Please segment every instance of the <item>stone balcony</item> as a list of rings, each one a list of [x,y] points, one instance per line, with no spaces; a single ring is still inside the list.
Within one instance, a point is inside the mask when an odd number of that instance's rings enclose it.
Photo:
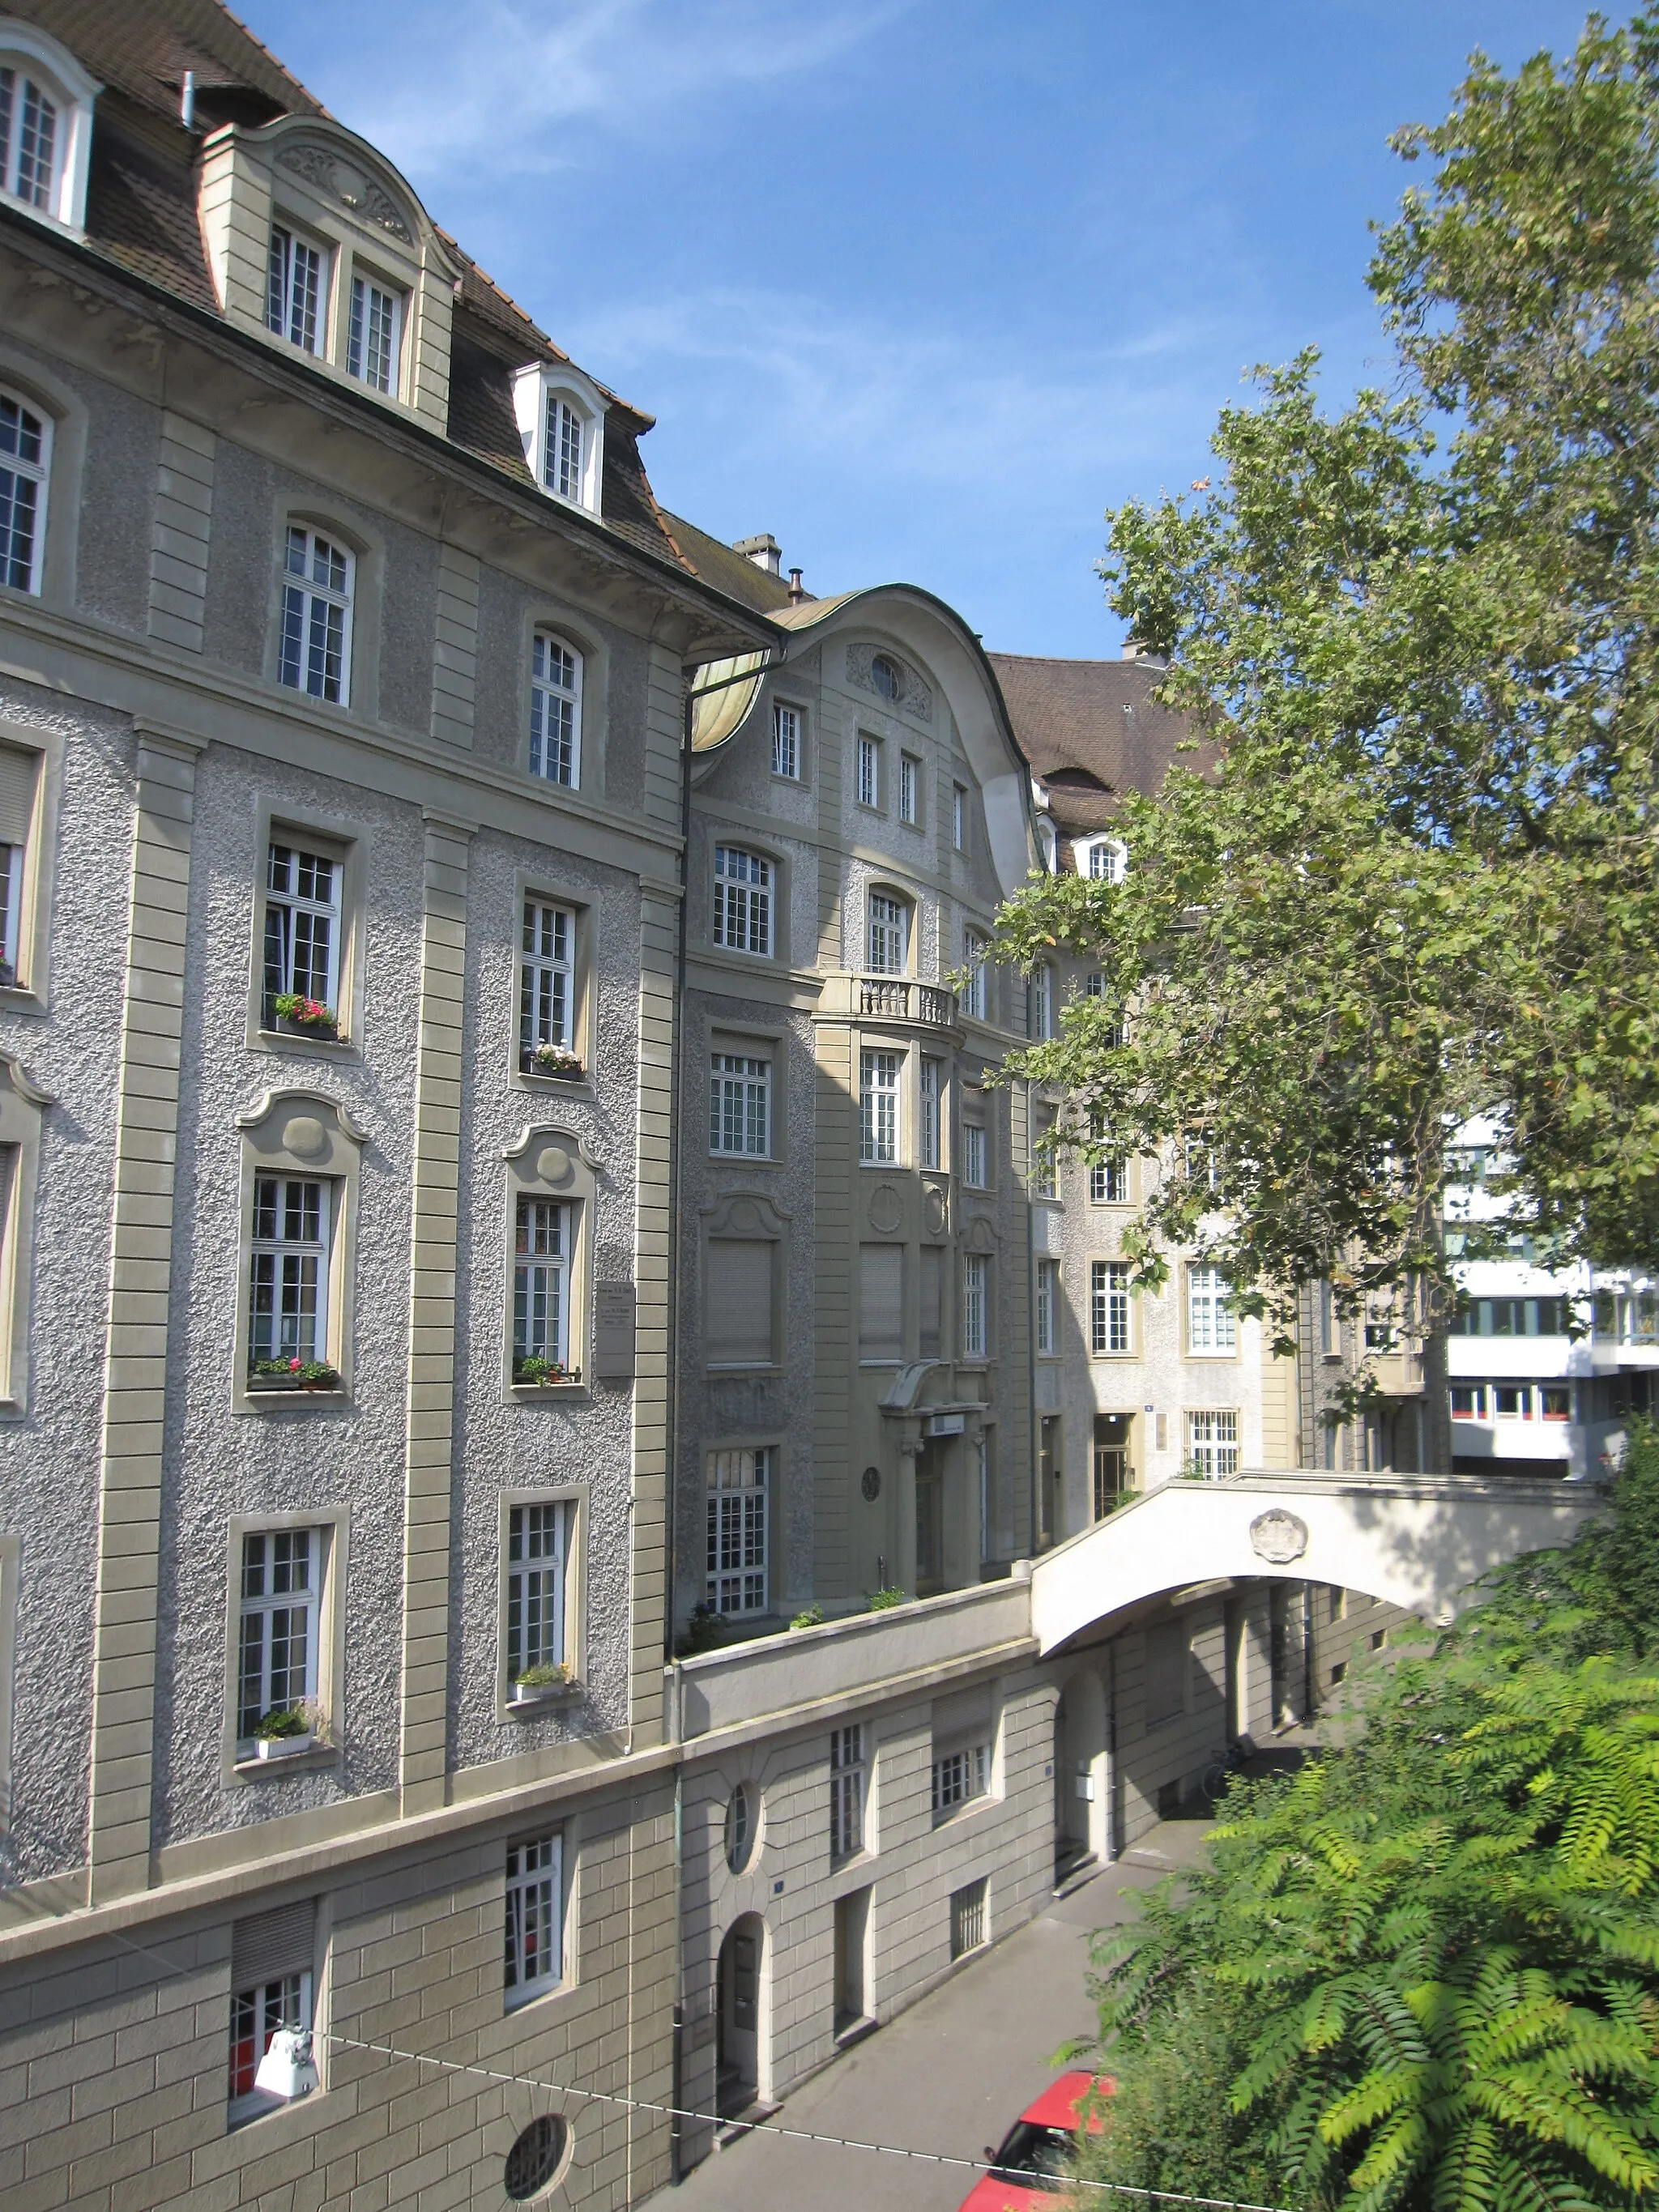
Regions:
[[[955,996],[948,988],[902,975],[834,970],[824,977],[818,1008],[819,1018],[843,1021],[871,1020],[937,1030],[954,1029],[959,1022]]]

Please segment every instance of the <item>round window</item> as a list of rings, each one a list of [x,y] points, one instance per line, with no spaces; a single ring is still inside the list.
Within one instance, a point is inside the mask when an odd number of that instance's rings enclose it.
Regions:
[[[726,1807],[725,1823],[725,1855],[730,1871],[741,1875],[749,1863],[755,1834],[755,1806],[750,1784],[740,1782],[734,1790]]]
[[[548,2188],[559,2175],[570,2141],[569,2129],[562,2118],[549,2115],[537,2118],[520,2134],[507,2154],[504,2164],[503,2187],[508,2199],[518,2203],[529,2200]]]
[[[871,668],[871,681],[875,691],[890,700],[896,701],[901,695],[902,681],[896,664],[884,656],[878,654],[872,659]]]

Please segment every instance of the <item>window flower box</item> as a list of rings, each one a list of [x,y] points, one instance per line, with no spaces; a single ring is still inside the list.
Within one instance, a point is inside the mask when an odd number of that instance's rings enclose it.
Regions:
[[[313,1391],[338,1391],[342,1386],[339,1372],[325,1361],[294,1359],[255,1361],[249,1375],[247,1388],[252,1392]]]
[[[544,1043],[532,1048],[526,1056],[526,1072],[561,1080],[579,1080],[586,1074],[580,1057],[572,1048],[560,1044]]]
[[[580,1688],[568,1667],[561,1663],[534,1667],[517,1677],[508,1686],[508,1705],[515,1710],[532,1708],[564,1699]]]
[[[514,1361],[512,1380],[516,1387],[544,1388],[580,1382],[581,1369],[567,1367],[562,1363],[536,1356]]]
[[[298,1755],[315,1748],[319,1736],[315,1715],[302,1705],[270,1710],[254,1725],[253,1738],[255,1757],[260,1761],[273,1761]]]
[[[337,1015],[331,1007],[298,994],[280,994],[275,999],[274,1008],[278,1030],[284,1034],[306,1036],[338,1042],[339,1035]]]

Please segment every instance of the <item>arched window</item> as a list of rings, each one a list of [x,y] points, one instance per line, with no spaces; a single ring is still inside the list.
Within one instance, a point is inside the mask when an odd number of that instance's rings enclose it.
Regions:
[[[866,962],[872,974],[903,974],[908,970],[911,913],[907,902],[892,893],[872,891],[868,895]]]
[[[287,529],[278,667],[279,683],[332,703],[349,703],[351,608],[355,557],[336,541],[297,523]]]
[[[11,202],[76,230],[83,222],[92,102],[98,88],[71,54],[32,26],[15,21],[0,24],[0,193]]]
[[[772,864],[764,858],[739,848],[716,845],[714,860],[714,941],[716,945],[770,957],[772,951]]]
[[[15,395],[0,390],[0,580],[13,589],[39,594],[45,542],[52,429],[49,418]]]
[[[584,504],[586,419],[563,393],[549,392],[544,441],[544,482],[560,497]]]
[[[0,62],[0,181],[8,193],[43,211],[52,209],[53,183],[59,175],[61,161],[59,102],[32,74],[9,62]]]
[[[1123,880],[1127,860],[1127,848],[1120,841],[1110,838],[1101,838],[1091,842],[1080,856],[1080,871],[1091,878],[1116,884]]]
[[[556,636],[538,633],[533,641],[530,726],[530,773],[551,782],[574,787],[580,783],[580,715],[582,656]]]
[[[538,484],[550,495],[597,514],[601,511],[605,396],[568,362],[555,366],[538,364],[518,372],[514,377],[514,409],[527,465]]]

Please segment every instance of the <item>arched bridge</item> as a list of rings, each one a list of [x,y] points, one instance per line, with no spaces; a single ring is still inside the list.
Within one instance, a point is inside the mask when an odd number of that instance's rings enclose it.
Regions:
[[[1218,1480],[1176,1480],[1146,1493],[1036,1561],[1031,1583],[1032,1629],[1042,1654],[1058,1650],[1103,1620],[1163,1592],[1222,1578],[1284,1577],[1352,1589],[1401,1606],[1435,1624],[1452,1620],[1471,1583],[1522,1551],[1565,1546],[1601,1503],[1600,1491],[1585,1484],[1429,1475],[1349,1476],[1299,1472],[1254,1474]]]

